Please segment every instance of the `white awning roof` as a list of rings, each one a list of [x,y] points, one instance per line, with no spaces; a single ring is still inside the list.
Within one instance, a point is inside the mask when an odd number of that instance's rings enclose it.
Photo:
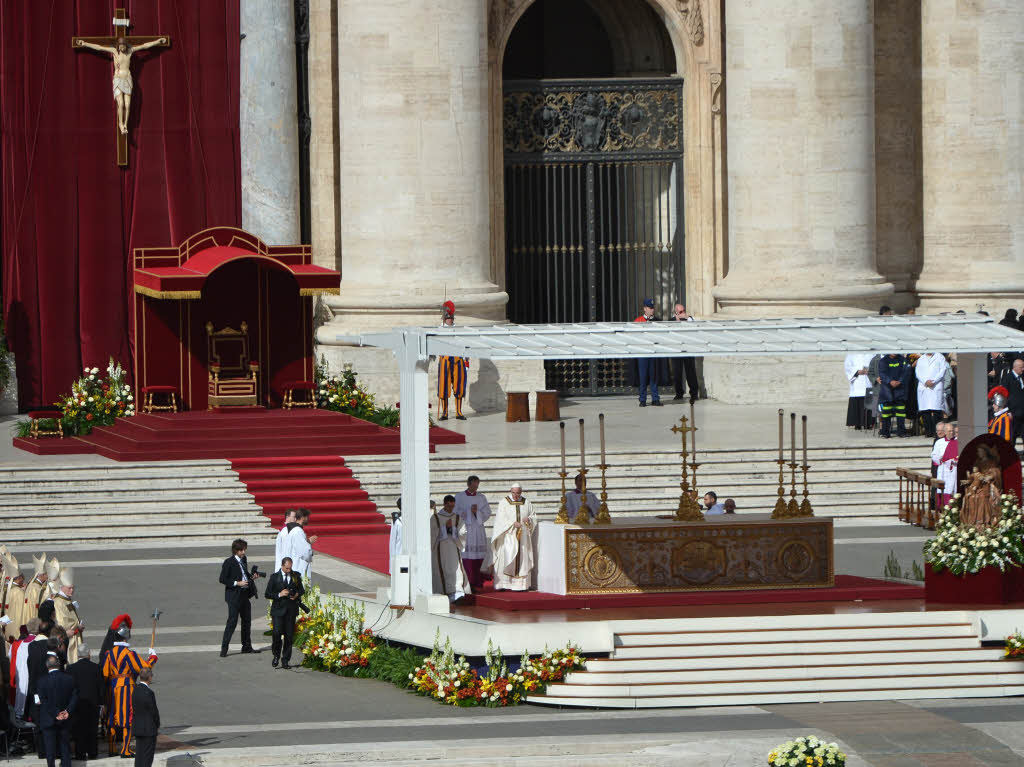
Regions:
[[[419,358],[447,355],[487,359],[564,359],[758,355],[801,355],[861,353],[986,352],[1024,349],[1024,332],[997,324],[992,318],[982,315],[936,315],[868,316],[839,318],[720,320],[681,322],[463,326],[397,328],[389,332],[337,337],[338,341],[353,345],[398,349],[417,348]]]

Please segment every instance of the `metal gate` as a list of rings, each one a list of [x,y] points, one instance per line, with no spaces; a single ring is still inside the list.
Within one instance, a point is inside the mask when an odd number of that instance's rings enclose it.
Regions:
[[[667,318],[673,304],[685,296],[682,189],[682,80],[544,81],[505,82],[504,109],[506,268],[510,321],[521,323],[628,321],[639,315],[644,297],[654,297],[657,315]],[[620,360],[546,361],[547,387],[571,394],[628,393],[625,363]]]

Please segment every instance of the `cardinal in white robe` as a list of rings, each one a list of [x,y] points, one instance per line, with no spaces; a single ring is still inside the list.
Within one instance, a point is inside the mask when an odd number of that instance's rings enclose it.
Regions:
[[[939,507],[942,508],[950,501],[951,497],[959,491],[957,487],[957,467],[959,450],[958,439],[955,437],[948,441],[943,454],[941,462],[937,470],[937,478],[944,481],[944,488],[939,497]]]
[[[284,525],[278,533],[275,542],[275,570],[280,568],[282,560],[287,557],[293,559],[290,548],[289,535],[292,530],[297,524],[296,519],[297,513],[297,509],[288,509],[285,516]]]
[[[575,523],[577,515],[583,503],[583,495],[582,488],[583,476],[578,473],[575,478],[575,489],[566,493],[566,507],[569,523]],[[594,493],[588,490],[586,493],[586,504],[589,510],[589,522],[593,522],[596,517],[599,510],[600,502]]]
[[[530,589],[535,561],[533,534],[536,529],[537,522],[532,503],[522,495],[521,486],[517,483],[512,485],[509,495],[501,499],[491,533],[491,547],[493,560],[494,588],[500,590],[524,591]]]
[[[915,374],[917,381],[917,391],[918,409],[924,420],[925,432],[927,436],[935,436],[935,426],[945,407],[945,378],[950,366],[941,353],[925,353],[915,362]]]
[[[480,478],[474,475],[467,479],[467,489],[456,494],[454,512],[462,520],[466,532],[465,549],[462,555],[463,562],[471,587],[478,589],[484,586],[483,573],[489,572],[492,566],[489,543],[484,523],[493,515],[485,494],[479,492]]]
[[[938,478],[939,474],[939,469],[942,462],[946,447],[949,441],[947,437],[947,430],[950,425],[943,421],[936,425],[936,433],[937,437],[933,445],[931,453],[931,474],[933,478]],[[940,501],[942,492],[937,490],[933,494],[933,500],[937,509],[941,509]]]
[[[465,527],[454,510],[455,496],[447,495],[442,510],[434,508],[430,521],[433,586],[433,593],[446,594],[453,603],[472,592],[462,560],[462,553],[465,546]]]

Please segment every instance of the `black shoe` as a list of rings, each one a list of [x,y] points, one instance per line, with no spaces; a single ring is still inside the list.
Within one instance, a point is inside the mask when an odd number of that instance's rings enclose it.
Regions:
[[[291,668],[291,666],[287,661],[283,661],[281,664],[281,668],[285,670],[287,670]]]
[[[673,398],[674,401],[684,400],[684,395],[682,394],[676,394]]]
[[[664,404],[659,400],[652,402],[652,406],[656,407],[660,407]]]
[[[250,647],[246,648],[243,648],[241,651],[242,654],[257,654],[261,651]]]
[[[443,415],[438,418],[439,421],[444,421],[448,420],[448,416],[447,415]]]
[[[279,659],[276,655],[272,660],[272,667],[276,668],[279,664]]]
[[[221,650],[220,654],[219,655],[221,658],[226,657],[227,657],[228,653],[226,650]]]
[[[640,401],[639,403],[639,407],[645,407],[647,406],[645,401]]]
[[[464,421],[467,420],[466,416],[462,415],[458,415],[457,417],[456,415],[456,420],[460,420]]]

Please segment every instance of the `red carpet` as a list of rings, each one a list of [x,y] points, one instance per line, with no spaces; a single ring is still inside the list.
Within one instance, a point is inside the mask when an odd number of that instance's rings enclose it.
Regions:
[[[314,549],[387,575],[389,559],[388,547],[390,526],[382,522],[380,531],[376,534],[358,534],[321,537],[314,545]],[[384,516],[378,515],[379,519],[383,520]]]
[[[923,599],[925,588],[854,576],[836,575],[834,588],[827,588],[702,592],[666,592],[639,594],[622,594],[567,596],[532,591],[526,592],[494,592],[488,587],[466,600],[467,604],[509,611],[528,610],[581,609],[738,604],[837,601]]]
[[[293,456],[399,454],[399,430],[379,426],[345,415],[321,409],[271,410],[256,408],[222,409],[214,411],[198,411],[173,414],[143,414],[119,420],[114,426],[97,428],[88,436],[71,438],[13,439],[15,447],[40,455],[95,453],[118,461],[139,461]],[[465,443],[465,435],[438,427],[430,429],[430,451],[438,444]],[[366,495],[347,499],[332,495],[336,500],[362,500]],[[323,488],[334,491],[342,488],[332,485]],[[277,500],[288,501],[284,495]]]

